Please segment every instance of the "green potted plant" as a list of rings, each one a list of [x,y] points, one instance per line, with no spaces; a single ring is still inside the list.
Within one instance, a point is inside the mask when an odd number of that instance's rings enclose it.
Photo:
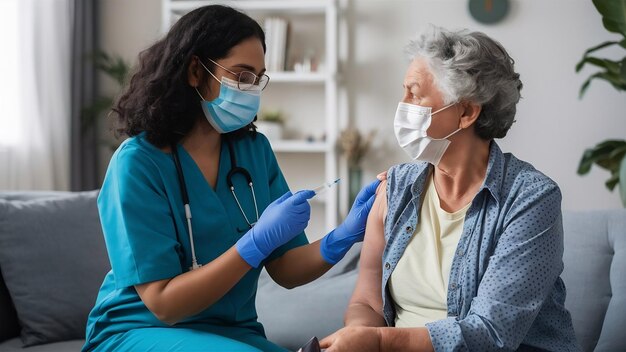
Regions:
[[[576,66],[577,73],[587,64],[599,67],[600,71],[593,74],[582,84],[580,91],[580,99],[582,97],[592,81],[598,79],[606,81],[619,91],[626,91],[626,56],[619,60],[611,60],[590,55],[601,49],[616,45],[626,50],[626,0],[593,0],[593,4],[601,15],[604,27],[610,32],[619,34],[622,38],[618,40],[604,42],[587,50],[580,61]],[[621,140],[606,140],[591,148],[586,149],[579,164],[578,174],[583,175],[589,172],[594,163],[612,174],[605,184],[608,189],[612,191],[618,184],[622,203],[626,208],[626,140]]]
[[[87,59],[92,61],[96,70],[100,71],[113,80],[116,84],[119,90],[125,85],[130,69],[130,64],[120,57],[116,55],[112,56],[102,51],[98,51],[87,57]],[[89,105],[82,108],[83,130],[98,124],[98,120],[103,116],[107,116],[105,113],[110,112],[114,102],[114,97],[106,95],[104,96],[99,96]],[[101,143],[107,145],[111,150],[115,150],[118,146],[120,141],[113,141],[106,139],[102,139]]]
[[[284,120],[282,112],[278,110],[264,110],[258,115],[258,119],[254,123],[257,128],[257,131],[262,133],[270,140],[280,140],[283,138],[283,134]]]

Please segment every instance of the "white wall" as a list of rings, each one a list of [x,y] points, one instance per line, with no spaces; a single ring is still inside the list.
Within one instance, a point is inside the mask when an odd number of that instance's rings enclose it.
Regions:
[[[395,143],[392,122],[397,102],[401,97],[401,83],[407,65],[402,50],[405,44],[420,27],[430,23],[451,29],[468,28],[485,32],[502,43],[516,61],[516,67],[524,84],[515,123],[506,138],[498,142],[503,150],[513,152],[517,157],[528,161],[559,183],[563,193],[563,209],[617,208],[621,206],[617,192],[610,193],[603,184],[610,174],[595,167],[589,175],[582,177],[576,174],[577,165],[584,149],[608,138],[626,138],[626,95],[618,93],[606,82],[593,82],[584,99],[578,100],[578,91],[581,84],[593,70],[587,70],[581,74],[575,74],[574,66],[587,48],[617,37],[606,32],[601,23],[601,18],[589,0],[511,0],[511,12],[504,21],[492,26],[481,25],[470,17],[466,1],[450,0],[416,1],[352,1],[349,16],[357,20],[352,23],[351,40],[354,53],[347,66],[349,89],[353,90],[354,100],[351,104],[351,114],[363,129],[380,128],[383,146],[381,151],[370,159],[369,171],[371,175],[389,165],[408,160]]]
[[[135,64],[139,53],[148,47],[160,37],[161,2],[153,0],[100,0],[98,3],[100,15],[100,48],[110,54],[120,55],[128,62]],[[100,75],[100,86],[101,94],[115,96],[119,90],[112,80],[107,77]],[[103,146],[99,155],[100,173],[103,177],[110,159],[111,153],[107,147]],[[102,130],[105,138],[110,135],[108,126],[103,123]]]
[[[577,165],[584,149],[608,138],[626,138],[626,97],[604,82],[593,82],[584,99],[578,100],[579,86],[593,70],[589,69],[580,75],[575,73],[574,66],[586,49],[603,41],[617,38],[603,29],[600,16],[589,0],[511,0],[511,9],[507,18],[496,25],[484,26],[472,20],[467,9],[467,1],[451,0],[410,1],[392,0],[341,0],[346,9],[343,16],[348,21],[340,26],[350,39],[340,49],[347,87],[345,109],[350,110],[350,116],[362,130],[378,129],[376,149],[365,161],[366,179],[396,163],[407,161],[406,157],[396,144],[392,126],[393,115],[402,91],[401,84],[407,62],[403,53],[404,46],[418,28],[430,23],[451,29],[466,28],[482,31],[500,41],[516,61],[516,67],[524,84],[523,97],[518,106],[517,120],[506,138],[498,142],[502,149],[530,162],[560,184],[563,194],[563,208],[569,209],[621,208],[618,194],[609,192],[603,185],[609,173],[594,167],[590,175],[582,177],[576,174]],[[152,0],[102,0],[101,5],[102,46],[105,50],[118,53],[129,59],[134,59],[137,53],[159,37],[160,2]],[[105,81],[102,89],[108,89]]]

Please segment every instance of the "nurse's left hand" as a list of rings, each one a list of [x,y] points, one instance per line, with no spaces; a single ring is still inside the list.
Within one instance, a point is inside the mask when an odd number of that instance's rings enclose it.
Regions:
[[[341,260],[354,243],[362,241],[364,237],[365,229],[367,218],[374,202],[376,190],[381,181],[377,179],[362,189],[357,196],[353,205],[348,215],[342,224],[323,238],[320,246],[321,254],[325,261],[331,264],[335,264]]]

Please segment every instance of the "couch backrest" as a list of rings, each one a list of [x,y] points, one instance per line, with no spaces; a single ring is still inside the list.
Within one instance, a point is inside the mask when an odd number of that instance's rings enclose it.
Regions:
[[[80,302],[85,306],[92,306],[98,288],[109,266],[95,206],[96,192],[15,191],[0,191],[0,262],[0,338],[0,342],[20,335],[21,329],[23,341],[26,335],[39,335],[40,330],[33,329],[42,316],[37,316],[38,312],[51,322],[64,320],[63,328],[56,329],[60,336],[71,324],[70,320],[75,314],[68,313],[64,307],[78,307]],[[49,260],[38,257],[43,252],[36,248],[36,243],[46,243],[44,252],[53,252],[56,247],[49,245],[58,239],[70,239],[66,248],[73,248],[73,242],[85,250],[84,254],[90,261],[79,270],[87,271],[88,280],[80,276],[74,271],[64,280],[54,279],[58,285],[38,284],[34,294],[25,297],[21,293],[18,300],[12,300],[10,292],[30,291],[30,284],[36,284],[39,279],[37,275],[27,275],[23,265],[14,259],[25,253],[32,254],[27,263],[36,263],[40,260]],[[52,305],[62,313],[57,316],[51,316],[49,311],[40,311],[29,299],[39,304],[51,303],[36,297],[48,297],[46,292],[50,291],[50,297],[54,297],[53,293],[65,292],[69,294],[70,290],[65,290],[67,285],[81,291],[87,284],[89,289],[82,290],[82,297],[70,300],[56,298]],[[75,218],[79,226],[66,225],[72,229],[65,229],[60,226],[68,217]],[[42,277],[48,272],[65,268],[60,261],[48,267]],[[83,326],[86,318],[86,314],[78,318]],[[77,256],[71,254],[64,256],[67,261]],[[69,235],[80,237],[81,241],[77,241]],[[41,242],[37,236],[43,236],[46,241]],[[32,250],[25,248],[34,244]],[[85,334],[83,328],[79,334]],[[62,315],[61,320],[54,320]],[[61,305],[66,301],[67,306]],[[84,242],[89,242],[85,247]],[[78,280],[79,284],[73,281]]]
[[[626,209],[617,210],[574,212],[565,212],[563,216],[564,220],[564,268],[563,277],[567,290],[566,307],[570,311],[577,336],[584,351],[626,351],[626,336],[623,331],[626,320]]]
[[[0,323],[0,342],[4,341],[11,338],[19,336],[20,329],[15,309],[1,273],[1,267],[0,269]],[[67,192],[52,192],[44,191],[40,192],[36,191],[31,192],[11,191],[0,192],[0,199],[5,200],[22,200],[37,199],[43,197],[55,197],[60,195],[67,194]]]
[[[626,321],[626,210],[609,210],[605,211],[564,212],[564,221],[565,243],[563,279],[567,288],[566,306],[571,313],[574,326],[580,343],[584,351],[626,351],[626,336],[622,331]],[[14,308],[2,277],[0,269],[0,342],[19,335],[19,326]],[[67,195],[67,192],[0,192],[0,199],[9,200],[26,200]]]

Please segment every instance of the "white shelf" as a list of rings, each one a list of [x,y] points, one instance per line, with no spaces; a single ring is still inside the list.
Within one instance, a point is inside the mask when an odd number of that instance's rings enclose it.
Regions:
[[[329,145],[325,142],[310,142],[303,140],[277,140],[271,141],[270,139],[270,143],[274,152],[290,152],[313,153],[326,153],[329,149]]]
[[[282,72],[265,72],[270,78],[270,83],[323,83],[330,78],[326,73],[322,72],[305,72],[286,71]]]
[[[310,44],[318,55],[324,59],[319,72],[301,72],[289,71],[267,72],[271,84],[281,85],[281,89],[264,93],[277,109],[287,106],[286,114],[292,113],[297,109],[313,109],[317,118],[298,121],[298,128],[305,131],[320,123],[324,128],[323,133],[326,137],[325,141],[309,142],[305,140],[270,140],[271,145],[278,158],[285,162],[280,165],[288,180],[301,187],[314,187],[315,183],[336,178],[340,173],[338,169],[338,155],[334,144],[337,138],[339,127],[345,125],[343,121],[346,114],[339,115],[339,81],[337,44],[338,40],[338,0],[162,0],[162,30],[165,34],[175,21],[185,14],[199,7],[216,4],[226,5],[241,10],[262,23],[265,18],[275,15],[288,18],[292,27],[293,33],[298,33],[294,27],[307,32],[301,39],[305,45],[309,45],[308,40],[313,40]],[[340,200],[339,187],[335,187],[311,200],[316,209],[312,214],[317,220],[311,223],[310,236],[326,233],[337,226]],[[323,94],[323,100],[319,96],[296,103],[289,101],[280,102],[281,95],[286,89],[288,93],[303,94]],[[318,47],[323,39],[323,47]],[[293,36],[290,40],[299,40]]]
[[[220,4],[231,6],[231,7],[247,11],[261,10],[268,11],[297,11],[309,13],[323,13],[327,7],[334,2],[331,0],[270,0],[266,1],[260,0],[247,0],[245,1],[219,1]],[[201,6],[215,4],[217,1],[205,0],[174,0],[169,3],[172,10],[179,12],[187,12]]]

